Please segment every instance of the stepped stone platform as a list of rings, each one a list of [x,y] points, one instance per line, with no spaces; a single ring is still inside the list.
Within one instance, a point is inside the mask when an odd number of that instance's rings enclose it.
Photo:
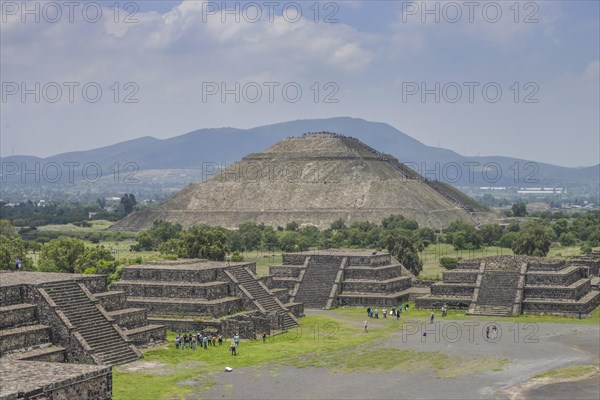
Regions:
[[[96,296],[107,299],[115,298],[112,294],[107,294],[107,276],[54,273],[20,272],[4,271],[0,273],[0,359],[2,385],[0,399],[33,398],[37,399],[70,398],[111,399],[112,383],[111,366],[136,360],[142,356],[132,339],[128,337]],[[148,326],[143,313],[131,326]],[[160,333],[160,340],[164,339],[167,330],[163,327],[153,326],[152,331]],[[117,313],[118,302],[108,302]]]
[[[182,259],[173,261],[159,261],[125,267],[122,271],[122,279],[112,285],[112,289],[121,294],[124,302],[123,311],[111,314],[126,325],[133,319],[139,318],[139,310],[145,310],[150,320],[178,331],[218,331],[228,335],[238,333],[243,337],[249,337],[286,330],[298,324],[297,316],[304,314],[302,304],[291,302],[288,295],[280,290],[272,291],[267,285],[269,279],[260,279],[256,274],[256,265],[252,263],[236,263],[220,262],[197,259],[189,260]]]
[[[32,361],[22,361],[4,358],[0,359],[0,374],[1,378],[0,393],[0,399],[5,400],[28,399],[87,399],[108,400],[112,398],[112,373],[110,367],[103,366],[46,362]]]
[[[283,264],[270,266],[270,282],[273,287],[287,290],[291,302],[302,302],[308,308],[327,309],[338,306],[396,306],[419,292],[412,288],[412,275],[389,254],[370,250],[341,250],[335,249],[283,254]]]
[[[594,261],[587,260],[588,264],[582,264],[579,259],[569,261],[536,257],[516,256],[496,256],[460,262],[456,268],[443,273],[443,281],[432,285],[430,294],[416,299],[416,306],[420,308],[438,309],[445,305],[451,308],[468,309],[468,314],[475,315],[509,316],[524,313],[540,313],[561,315],[589,314],[600,304],[600,293],[594,283],[594,269],[590,267]]]

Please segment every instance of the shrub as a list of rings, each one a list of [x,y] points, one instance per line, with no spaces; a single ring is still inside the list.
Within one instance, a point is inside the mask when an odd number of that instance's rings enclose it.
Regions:
[[[461,257],[441,257],[440,260],[440,266],[445,269],[450,270],[456,268],[456,267],[461,259]]]

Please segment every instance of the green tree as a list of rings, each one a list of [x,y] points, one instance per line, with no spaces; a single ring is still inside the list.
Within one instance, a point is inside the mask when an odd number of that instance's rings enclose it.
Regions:
[[[391,255],[395,257],[402,265],[415,275],[419,275],[422,270],[423,264],[418,255],[417,250],[413,242],[409,238],[397,234],[391,233],[387,239],[387,248]]]
[[[14,269],[16,260],[18,257],[21,261],[21,267],[23,270],[32,269],[33,265],[33,262],[31,258],[27,257],[27,251],[26,242],[17,236],[0,235],[0,269]]]
[[[342,231],[346,229],[347,229],[347,227],[345,223],[342,219],[338,219],[333,222],[330,227],[332,231]]]
[[[12,237],[17,235],[17,233],[12,224],[10,220],[2,219],[0,219],[0,236],[7,236]]]
[[[259,248],[261,242],[262,232],[262,228],[265,227],[259,225],[254,222],[244,222],[238,226],[238,230],[241,236],[243,248],[248,251],[255,250]]]
[[[512,248],[515,254],[538,256],[546,256],[550,248],[554,234],[553,230],[547,225],[541,222],[534,221],[526,224],[524,228],[518,233]]]
[[[298,250],[298,241],[300,236],[297,232],[293,231],[285,231],[281,233],[279,240],[280,244],[282,250],[287,252],[296,251]]]
[[[177,238],[171,239],[159,246],[159,250],[164,254],[174,254],[179,257],[188,258],[202,258],[212,260],[224,261],[227,251],[227,232],[224,228],[218,227],[212,227],[205,225],[195,225],[180,233]]]
[[[118,264],[110,250],[104,246],[96,246],[92,247],[86,247],[84,251],[76,260],[74,266],[74,272],[79,273],[84,273],[86,270],[88,273],[105,274],[110,274],[114,273]]]
[[[121,204],[123,207],[125,215],[129,215],[134,209],[137,204],[137,201],[134,195],[135,194],[127,193],[121,197]]]
[[[501,226],[497,224],[486,224],[481,227],[479,231],[482,238],[483,243],[487,245],[495,245],[499,241],[503,234],[503,231]]]
[[[171,239],[176,238],[178,234],[182,231],[182,226],[179,224],[161,220],[153,221],[153,226],[148,230],[139,232],[136,237],[137,243],[136,250],[157,250],[159,245]]]
[[[299,225],[297,222],[293,221],[286,224],[285,230],[292,231],[297,231],[299,227]]]
[[[524,217],[527,213],[527,207],[525,203],[523,202],[518,202],[514,204],[513,204],[511,208],[512,214],[516,217]]]
[[[272,227],[267,227],[262,231],[261,238],[261,247],[268,251],[274,251],[279,247],[279,243],[278,238],[276,233]]]
[[[501,247],[512,249],[514,244],[517,239],[518,233],[516,232],[507,232],[502,235],[502,236],[498,242],[498,245]]]
[[[418,223],[415,221],[398,214],[394,214],[387,217],[382,220],[382,227],[387,230],[395,230],[399,229],[410,230],[412,231],[418,229]]]
[[[42,247],[39,258],[39,265],[38,269],[41,271],[54,272],[75,272],[75,268],[77,260],[85,251],[85,243],[81,240],[73,238],[58,238],[60,239],[51,240]]]
[[[451,222],[445,230],[446,234],[445,242],[452,244],[455,250],[469,250],[480,249],[482,242],[482,237],[479,231],[473,226],[462,220],[456,220]]]

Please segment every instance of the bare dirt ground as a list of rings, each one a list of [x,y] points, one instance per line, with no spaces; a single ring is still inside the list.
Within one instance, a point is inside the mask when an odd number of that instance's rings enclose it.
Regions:
[[[433,325],[422,319],[416,319],[405,325],[405,329],[391,336],[378,347],[407,349],[423,352],[441,352],[448,355],[484,359],[491,356],[504,360],[502,368],[481,372],[475,363],[468,365],[466,370],[452,371],[442,375],[430,370],[382,370],[342,372],[328,368],[282,366],[276,370],[242,369],[214,374],[215,385],[188,398],[195,399],[431,399],[600,399],[600,377],[598,371],[561,380],[553,378],[533,379],[539,374],[576,365],[600,366],[600,326],[543,323],[537,324],[486,321],[437,321]],[[376,321],[369,329],[375,329],[384,321]],[[497,335],[493,336],[492,326],[496,326]],[[485,333],[490,326],[490,339]]]

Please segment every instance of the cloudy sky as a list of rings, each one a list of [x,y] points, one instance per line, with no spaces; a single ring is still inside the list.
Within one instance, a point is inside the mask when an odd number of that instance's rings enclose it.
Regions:
[[[466,155],[507,155],[568,166],[586,166],[600,162],[599,1],[496,2],[403,2],[399,1],[285,2],[209,2],[195,1],[173,2],[115,2],[102,2],[30,2],[26,11],[21,2],[3,1],[1,19],[1,155],[20,154],[47,156],[67,151],[93,148],[147,135],[159,138],[173,137],[199,128],[228,126],[246,128],[295,119],[348,116],[386,122],[426,144],[448,148]]]

